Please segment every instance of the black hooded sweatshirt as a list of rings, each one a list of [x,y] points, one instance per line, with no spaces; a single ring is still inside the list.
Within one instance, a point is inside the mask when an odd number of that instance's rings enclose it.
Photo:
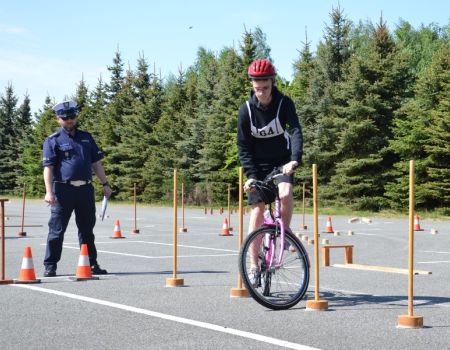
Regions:
[[[303,140],[301,128],[293,101],[289,97],[282,95],[274,85],[272,91],[272,100],[268,106],[264,107],[260,104],[256,96],[253,91],[249,100],[240,106],[238,117],[237,134],[237,142],[240,160],[247,177],[255,179],[259,169],[284,165],[290,161],[296,161],[300,163],[303,150]]]

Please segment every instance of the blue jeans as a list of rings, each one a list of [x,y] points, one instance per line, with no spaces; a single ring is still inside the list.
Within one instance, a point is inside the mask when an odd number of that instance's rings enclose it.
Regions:
[[[45,258],[44,259],[44,266],[53,266],[56,268],[61,256],[65,231],[73,211],[75,211],[75,218],[78,231],[79,244],[87,244],[88,248],[89,258],[91,265],[97,264],[97,251],[94,243],[95,239],[93,232],[96,220],[95,214],[96,210],[95,205],[95,198],[93,186],[89,184],[77,187],[68,184],[60,183],[54,183],[54,190],[57,201],[51,208],[51,215],[48,223],[49,229]]]

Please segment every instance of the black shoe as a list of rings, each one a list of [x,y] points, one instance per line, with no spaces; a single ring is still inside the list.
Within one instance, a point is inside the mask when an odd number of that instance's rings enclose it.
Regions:
[[[46,266],[45,269],[44,273],[44,277],[55,277],[56,275],[56,267],[52,266]]]
[[[105,269],[101,269],[99,265],[97,264],[91,266],[91,270],[94,275],[103,275],[107,274],[107,271]]]

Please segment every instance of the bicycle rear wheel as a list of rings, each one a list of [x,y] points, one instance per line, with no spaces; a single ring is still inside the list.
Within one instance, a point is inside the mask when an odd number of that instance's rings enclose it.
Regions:
[[[297,304],[303,297],[308,287],[309,281],[309,261],[305,249],[299,240],[289,231],[285,231],[285,251],[281,252],[279,232],[278,234],[275,228],[264,226],[250,234],[245,240],[240,253],[239,262],[240,272],[244,283],[251,296],[259,303],[268,308],[276,310],[287,309]],[[267,254],[273,253],[273,267],[269,267]],[[280,253],[284,253],[281,263],[277,266]],[[256,263],[259,271],[256,276],[253,273]],[[269,249],[271,243],[273,243],[275,249]]]

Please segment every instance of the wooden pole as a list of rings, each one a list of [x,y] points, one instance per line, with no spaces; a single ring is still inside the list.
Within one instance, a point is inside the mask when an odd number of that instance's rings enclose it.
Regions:
[[[23,189],[23,193],[22,210],[22,214],[21,229],[18,233],[18,236],[23,237],[27,236],[26,235],[26,233],[24,230],[24,222],[25,210],[26,192],[26,185],[24,182]]]
[[[134,234],[139,234],[139,229],[137,229],[137,204],[136,187],[136,183],[134,183],[134,228],[132,232]]]
[[[408,259],[408,315],[402,315],[398,316],[398,327],[403,328],[423,328],[423,316],[415,316],[413,310],[413,286],[414,264],[414,221],[415,193],[414,188],[415,184],[414,177],[414,161],[410,159],[409,168],[410,175],[409,176],[409,237],[408,252],[409,250]]]
[[[307,225],[305,225],[305,201],[306,185],[307,184],[303,183],[302,198],[302,229],[305,230],[307,229]]]
[[[238,247],[240,252],[243,240],[243,169],[241,166],[239,169],[239,219],[238,228],[239,232],[238,237]],[[232,288],[230,291],[230,297],[249,297],[249,292],[243,287],[242,278],[238,272],[237,288]]]
[[[0,284],[9,284],[13,283],[13,279],[6,279],[5,276],[5,219],[4,208],[5,210],[4,203],[6,201],[8,201],[8,199],[0,199],[1,209],[1,219],[0,217],[1,223],[1,273]]]
[[[328,309],[328,302],[325,300],[320,300],[319,289],[319,250],[318,217],[318,208],[317,169],[317,165],[313,164],[312,168],[313,186],[313,212],[314,246],[314,261],[315,283],[315,296],[314,300],[308,300],[306,303],[306,308],[309,310],[313,310],[322,311]]]
[[[184,205],[184,183],[182,183],[181,186],[181,196],[182,214],[182,225],[179,229],[179,232],[187,232],[187,228],[185,226],[185,222]]]
[[[228,184],[228,219],[229,231],[232,231],[233,229],[231,225],[231,186],[232,185]]]
[[[177,171],[178,170],[174,169],[173,176],[173,278],[166,278],[166,286],[171,287],[176,287],[184,285],[184,279],[180,278],[177,278]]]

